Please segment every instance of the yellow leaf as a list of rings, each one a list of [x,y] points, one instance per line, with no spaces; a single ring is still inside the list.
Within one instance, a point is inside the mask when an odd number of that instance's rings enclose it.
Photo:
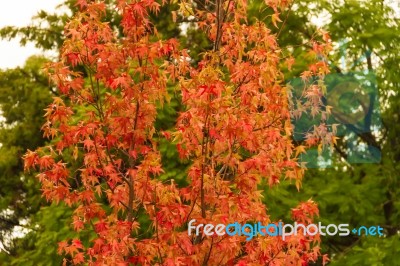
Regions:
[[[292,134],[292,126],[290,120],[286,120],[285,122],[285,126],[284,127],[286,135],[291,136]]]
[[[336,145],[337,143],[337,139],[338,141],[339,137],[333,136],[332,137],[332,145]]]
[[[172,15],[172,19],[175,24],[177,20],[177,15],[176,11],[172,11],[171,13]]]
[[[78,157],[78,148],[76,145],[73,152],[73,157],[76,161]]]
[[[318,155],[321,155],[322,153],[322,144],[319,144],[318,147]]]
[[[301,185],[301,180],[298,180],[298,178],[295,182],[295,184],[297,191],[300,191]]]
[[[332,106],[327,105],[325,106],[327,114],[331,115],[329,114],[331,114]]]
[[[296,157],[301,153],[306,153],[305,146],[299,145],[301,146],[298,146],[294,149],[296,150],[295,157]]]
[[[282,22],[282,21],[279,17],[279,13],[274,13],[272,16],[272,22],[274,26],[278,28],[277,24],[277,20],[278,22]]]
[[[189,4],[185,2],[181,2],[179,5],[180,7],[179,11],[186,17],[187,17],[194,14],[192,8]]]

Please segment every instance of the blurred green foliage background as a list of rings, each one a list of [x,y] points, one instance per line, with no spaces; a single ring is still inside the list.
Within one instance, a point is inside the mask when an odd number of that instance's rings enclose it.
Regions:
[[[310,168],[306,173],[299,193],[294,185],[286,181],[270,189],[266,183],[259,186],[264,190],[264,199],[272,219],[290,221],[290,210],[299,202],[311,198],[319,204],[320,220],[323,224],[349,223],[351,227],[379,225],[385,229],[385,237],[351,236],[347,237],[327,236],[322,238],[323,252],[330,255],[332,265],[400,265],[400,213],[399,186],[400,168],[397,164],[400,160],[400,126],[399,122],[400,98],[400,22],[394,11],[383,0],[358,1],[296,0],[289,10],[281,14],[281,29],[271,28],[279,37],[279,42],[284,54],[291,54],[296,60],[293,71],[285,73],[288,79],[298,76],[307,66],[306,46],[316,30],[315,18],[322,18],[322,27],[330,33],[334,44],[347,40],[345,57],[337,44],[329,59],[333,72],[339,76],[366,70],[375,74],[380,106],[381,125],[378,133],[358,134],[352,141],[357,145],[373,145],[380,150],[382,157],[379,163],[351,164],[346,159],[346,143],[340,139],[332,156],[332,168]],[[58,93],[56,88],[48,84],[47,78],[40,69],[48,59],[39,56],[35,56],[28,59],[23,67],[0,71],[0,109],[2,118],[0,128],[0,242],[2,246],[0,265],[60,265],[63,259],[57,253],[57,242],[76,235],[71,226],[71,210],[63,205],[50,205],[41,198],[40,185],[35,177],[24,172],[21,157],[27,149],[34,149],[45,144],[40,129],[43,123],[43,110]],[[63,41],[63,28],[70,15],[76,12],[75,1],[67,0],[64,4],[65,15],[51,14],[41,10],[27,27],[7,27],[0,29],[0,36],[5,39],[20,37],[22,46],[30,41],[43,50],[59,50]],[[171,5],[162,8],[159,15],[151,18],[164,38],[177,37],[184,47],[188,47],[195,64],[200,54],[211,46],[204,33],[197,30],[191,21],[172,21],[171,11],[178,7]],[[179,161],[175,146],[162,140],[159,148],[162,153],[164,170],[163,179],[175,179],[178,184],[184,185],[187,162]],[[171,104],[158,109],[157,130],[168,130],[174,126],[176,117],[181,108],[179,98],[172,85],[170,89]],[[261,8],[261,1],[250,0],[249,5],[249,21],[264,20],[273,13]],[[120,17],[110,8],[106,19],[117,31]],[[182,32],[182,24],[188,29]],[[194,2],[206,4],[202,0]],[[363,60],[359,60],[363,55],[367,55]]]

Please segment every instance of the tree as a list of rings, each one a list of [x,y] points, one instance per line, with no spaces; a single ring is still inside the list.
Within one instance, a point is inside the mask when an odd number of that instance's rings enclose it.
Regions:
[[[0,254],[0,261],[8,265],[60,265],[61,257],[57,255],[56,244],[60,241],[73,233],[70,218],[71,211],[69,207],[54,204],[50,206],[41,198],[40,185],[37,179],[32,175],[23,172],[23,163],[20,157],[28,149],[33,150],[45,144],[40,129],[45,121],[42,115],[43,110],[52,100],[52,96],[57,96],[59,92],[56,88],[50,85],[42,70],[43,64],[49,60],[41,57],[33,57],[27,60],[25,67],[1,71],[1,92],[0,106],[4,120],[1,124],[0,139],[1,144],[0,155],[2,159],[0,181],[1,185],[0,224],[0,239],[2,250]],[[64,37],[62,33],[70,13],[75,13],[78,9],[75,5],[75,1],[65,1],[56,14],[51,14],[41,10],[33,19],[32,24],[25,27],[5,27],[0,30],[0,35],[5,38],[21,37],[21,46],[32,40],[37,47],[44,50],[59,49],[63,42]],[[168,172],[160,178],[164,179],[174,177],[177,183],[184,182],[183,173],[185,166],[173,159],[178,157],[176,150],[164,141],[160,146],[160,151],[163,157],[164,165]],[[175,99],[171,99],[171,104],[159,112],[156,124],[156,128],[162,127],[167,128],[171,127],[176,113],[175,109],[180,108]],[[156,24],[161,23],[165,26],[170,25],[159,32],[163,35],[169,36],[177,34],[177,25],[173,24],[171,19],[167,19],[164,14],[170,14],[167,6],[161,8]],[[106,18],[114,29],[118,27],[120,16],[113,10],[107,10]],[[49,254],[43,259],[43,253]]]
[[[21,217],[27,219],[33,213],[39,209],[41,201],[40,196],[36,191],[39,187],[32,177],[23,173],[23,163],[21,157],[27,149],[34,149],[40,146],[44,145],[44,139],[38,133],[44,121],[42,111],[51,101],[52,92],[48,85],[47,79],[39,69],[39,66],[45,62],[45,58],[35,57],[31,57],[26,63],[24,67],[0,72],[0,93],[1,115],[2,117],[0,135],[0,156],[1,160],[0,167],[0,181],[1,185],[0,192],[1,197],[0,204],[1,211],[0,214],[0,240],[4,248],[10,253],[15,245],[10,239],[16,227],[25,227]]]
[[[244,244],[243,237],[191,237],[185,229],[190,218],[205,223],[259,221],[265,223],[271,222],[261,201],[258,185],[263,177],[272,186],[282,178],[294,179],[298,188],[304,171],[295,160],[304,147],[294,147],[291,138],[290,116],[293,106],[288,99],[290,88],[283,85],[282,56],[275,37],[263,22],[246,23],[247,2],[216,1],[212,11],[196,9],[198,3],[180,2],[181,12],[194,17],[198,27],[206,32],[213,45],[212,49],[204,53],[198,65],[191,65],[188,51],[179,49],[176,39],[161,40],[149,19],[149,13],[159,11],[159,3],[152,1],[117,1],[117,8],[121,15],[122,37],[103,20],[107,7],[106,3],[81,0],[78,4],[81,10],[66,26],[60,61],[49,66],[48,74],[61,93],[46,110],[46,122],[43,127],[45,136],[53,139],[51,144],[27,153],[24,158],[26,169],[38,169],[44,197],[55,202],[63,202],[74,209],[73,224],[76,230],[88,233],[88,238],[61,242],[58,250],[66,254],[65,262],[71,261],[75,264],[90,262],[113,264],[121,263],[160,264],[172,265],[179,263],[197,265],[264,263],[284,264],[314,262],[319,258],[318,236],[293,236],[284,241],[271,237],[256,238]],[[327,111],[322,107],[320,87],[307,82],[312,74],[321,78],[328,72],[326,61],[317,61],[330,51],[329,35],[321,31],[321,40],[313,38],[310,54],[312,65],[302,75],[305,85],[305,100],[302,108],[310,109],[313,115],[327,117]],[[165,182],[157,178],[162,171],[161,158],[157,145],[163,137],[173,140],[182,159],[190,162],[187,186],[177,187],[173,181]],[[154,124],[158,105],[168,104],[167,83],[171,83],[181,94],[181,101],[185,109],[178,117],[176,132],[156,131]],[[318,213],[315,202],[307,201],[294,210],[294,220],[308,225]],[[332,144],[333,135],[324,123],[308,134],[307,144]],[[278,26],[279,10],[287,6],[287,1],[265,1],[274,12],[271,16],[272,25]],[[290,58],[285,62],[289,69],[294,59]],[[151,226],[143,227],[149,221]]]
[[[395,17],[387,7],[381,5],[381,1],[355,2],[341,6],[334,2],[318,1],[302,1],[294,4],[291,10],[283,11],[280,17],[284,22],[284,27],[277,28],[271,27],[273,33],[280,32],[278,42],[283,50],[288,49],[296,59],[291,73],[284,72],[286,77],[298,76],[306,65],[307,45],[303,45],[312,37],[315,27],[310,21],[311,17],[326,13],[336,19],[328,20],[327,28],[332,34],[333,42],[337,43],[345,36],[353,40],[347,47],[348,67],[366,51],[362,44],[365,40],[373,46],[374,71],[377,75],[380,94],[385,107],[382,111],[384,127],[379,141],[382,148],[382,163],[378,165],[352,165],[349,172],[349,165],[339,156],[333,157],[335,168],[323,170],[307,170],[302,185],[302,193],[298,193],[288,182],[281,180],[280,185],[266,190],[264,201],[267,205],[272,220],[283,219],[287,222],[291,221],[287,210],[298,203],[312,197],[319,205],[321,220],[324,224],[348,222],[354,227],[364,223],[385,225],[388,231],[395,232],[399,219],[396,201],[398,191],[396,183],[398,152],[396,141],[398,133],[397,124],[397,106],[398,76],[393,66],[398,64],[397,45],[398,28]],[[37,211],[34,207],[29,209],[29,228],[35,228],[40,225],[41,230],[31,231],[24,240],[27,244],[19,242],[12,245],[17,249],[11,250],[11,254],[1,253],[3,263],[7,264],[10,258],[17,258],[15,265],[59,264],[53,255],[44,262],[42,257],[33,255],[44,251],[51,252],[50,246],[66,237],[64,233],[56,237],[57,232],[64,232],[69,225],[69,221],[58,222],[52,226],[49,222],[54,211],[62,213],[62,206],[52,206],[50,210],[44,209],[35,214],[36,218],[31,215]],[[333,262],[337,261],[338,265],[367,264],[380,263],[386,265],[397,263],[396,241],[399,237],[395,234],[383,239],[363,238],[339,238],[323,237],[322,250],[332,255]],[[29,27],[15,28],[7,28],[0,31],[3,37],[12,37],[15,33],[26,41],[31,40],[41,48],[53,42],[48,38],[58,39],[56,47],[60,47],[63,42],[62,30],[69,16],[41,13],[41,22]],[[164,178],[171,178],[180,173],[179,179],[184,176],[184,170],[176,166],[174,146],[162,138],[159,149],[163,158]],[[30,176],[25,174],[24,188],[29,183],[36,188],[19,193],[18,202],[20,207],[31,206],[25,201],[38,203],[38,186]],[[2,198],[12,198],[17,195],[15,187],[21,188],[19,177],[23,175],[13,167],[14,174],[1,181],[2,186],[7,183],[8,189],[2,189]],[[249,5],[250,12],[248,16],[250,22],[254,16],[268,23],[273,11],[261,8],[252,1]],[[28,84],[30,88],[34,86],[42,86],[42,82],[38,82],[33,78],[28,81],[16,81],[26,75],[14,75],[15,71],[7,71],[8,81],[3,83]],[[36,90],[27,89],[23,98],[30,102],[28,106],[39,115],[31,116],[40,118],[40,111],[45,107],[30,94]],[[164,106],[167,114],[158,113],[156,128],[168,128],[164,122],[175,112],[168,103]],[[42,121],[37,121],[35,125],[30,121],[22,120],[7,126],[5,133],[18,123],[26,122],[28,127],[35,128],[30,139],[41,139],[41,133],[37,131]],[[190,57],[195,58],[203,48],[194,51],[194,44],[213,44],[208,41],[200,41],[184,36],[191,43],[183,44],[191,50]],[[26,221],[26,210],[15,212],[12,219],[16,223],[7,223],[9,229],[18,226],[21,220]],[[337,50],[329,59],[334,62],[336,70],[342,71],[340,58],[342,54]],[[36,149],[27,141],[17,148],[22,151],[28,149]],[[361,69],[368,61],[358,60],[359,64],[355,64],[350,70]],[[7,161],[13,160],[8,148],[1,149]],[[2,95],[13,94],[13,86],[7,86]],[[73,1],[68,1],[72,14],[77,10]],[[43,84],[43,93],[48,93],[47,84]],[[8,210],[9,204],[2,204],[2,210]],[[358,29],[350,26],[357,20]],[[2,138],[3,147],[9,147],[6,141]],[[11,231],[3,227],[1,231],[6,233]],[[14,104],[9,106],[16,108],[23,106]],[[178,17],[178,22],[188,20]],[[105,19],[117,23],[117,19]],[[70,216],[66,208],[64,216]],[[48,29],[46,25],[57,28]],[[157,27],[161,33],[164,28]],[[157,21],[163,20],[157,15]],[[34,70],[38,72],[39,68],[35,66]],[[381,59],[377,60],[376,52]],[[374,19],[367,19],[370,15]],[[386,225],[386,216],[389,221]],[[193,32],[198,33],[194,27]]]

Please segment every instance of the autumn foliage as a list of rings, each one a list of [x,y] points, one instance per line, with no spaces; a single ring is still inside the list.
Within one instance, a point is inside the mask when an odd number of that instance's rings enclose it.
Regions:
[[[293,144],[291,118],[308,111],[315,115],[327,116],[321,100],[323,90],[314,83],[307,83],[311,76],[322,78],[328,71],[326,62],[322,59],[330,49],[329,36],[323,32],[310,44],[310,54],[315,60],[303,73],[304,91],[301,106],[292,101],[290,87],[285,85],[282,69],[291,67],[295,58],[284,56],[277,43],[277,36],[261,21],[251,24],[247,23],[247,1],[215,0],[212,10],[196,9],[196,4],[183,0],[174,16],[192,15],[196,18],[198,30],[205,30],[214,47],[200,56],[202,60],[196,64],[192,63],[188,52],[174,39],[162,40],[149,19],[149,14],[158,12],[161,3],[151,0],[116,0],[113,4],[122,17],[122,37],[104,21],[106,2],[77,0],[80,12],[70,20],[65,29],[65,40],[59,61],[48,66],[47,71],[52,83],[56,85],[61,94],[46,110],[47,123],[43,125],[44,136],[51,139],[50,145],[27,153],[24,158],[26,170],[38,171],[44,197],[49,201],[63,202],[74,209],[73,226],[76,231],[93,232],[91,239],[85,242],[79,238],[59,243],[59,252],[65,254],[65,263],[97,265],[305,265],[320,258],[319,236],[290,236],[283,241],[280,237],[258,236],[245,242],[245,236],[199,237],[187,234],[187,222],[193,218],[199,223],[261,222],[265,224],[272,223],[261,197],[261,190],[277,184],[283,179],[291,179],[299,189],[304,170],[296,158],[305,148]],[[178,187],[173,180],[163,181],[157,177],[163,172],[158,144],[163,137],[175,144],[181,159],[191,162],[187,174],[188,187]],[[166,85],[173,86],[179,94],[184,110],[179,114],[175,130],[157,131],[155,127],[157,107],[170,103]],[[315,202],[309,201],[301,204],[293,211],[293,220],[307,224],[319,213]],[[332,139],[326,125],[322,124],[308,134],[306,145],[330,144]],[[271,28],[279,25],[279,11],[291,5],[290,1],[265,0],[266,7],[274,11]],[[146,217],[150,224],[149,228],[144,228],[138,217]],[[144,237],[138,232],[148,231],[151,237]]]

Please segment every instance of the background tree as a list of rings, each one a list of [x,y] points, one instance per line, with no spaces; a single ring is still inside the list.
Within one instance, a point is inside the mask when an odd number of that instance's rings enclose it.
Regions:
[[[298,55],[302,53],[304,48],[299,45],[312,36],[313,24],[309,22],[311,17],[325,14],[328,23],[323,27],[332,34],[332,40],[337,46],[336,52],[330,58],[332,71],[338,79],[353,74],[365,76],[366,71],[373,74],[371,81],[376,87],[379,98],[379,107],[382,120],[369,124],[364,132],[357,132],[356,145],[370,145],[378,148],[383,156],[379,163],[355,164],[348,159],[348,143],[340,140],[332,157],[333,164],[331,168],[323,169],[309,169],[306,173],[303,184],[304,194],[292,194],[285,184],[265,193],[265,199],[271,204],[293,206],[297,200],[312,198],[319,203],[322,223],[349,223],[353,227],[364,225],[382,225],[385,229],[385,238],[367,237],[324,237],[323,250],[331,254],[333,265],[390,265],[398,262],[399,237],[398,233],[399,211],[396,201],[398,195],[398,150],[395,144],[397,139],[397,99],[399,84],[396,67],[399,63],[398,51],[398,18],[393,10],[381,1],[350,1],[342,5],[338,2],[320,1],[304,1],[293,6],[296,11],[290,13],[280,39],[295,47],[293,54]],[[277,217],[285,216],[284,212],[271,213]],[[294,64],[293,69],[302,66]],[[300,28],[296,25],[309,25]]]
[[[16,226],[23,227],[25,223],[20,219],[28,218],[30,214],[37,212],[41,201],[38,192],[39,185],[28,175],[22,173],[22,159],[20,159],[26,148],[35,148],[44,144],[43,138],[38,133],[44,120],[41,110],[45,108],[51,101],[52,91],[48,84],[47,79],[39,69],[45,59],[37,57],[32,57],[26,61],[25,67],[6,71],[0,72],[0,97],[2,116],[0,139],[1,144],[0,151],[1,162],[0,165],[0,178],[1,186],[0,191],[1,199],[0,226],[1,230],[0,239],[7,250],[11,251],[15,247],[11,240],[11,235]]]

